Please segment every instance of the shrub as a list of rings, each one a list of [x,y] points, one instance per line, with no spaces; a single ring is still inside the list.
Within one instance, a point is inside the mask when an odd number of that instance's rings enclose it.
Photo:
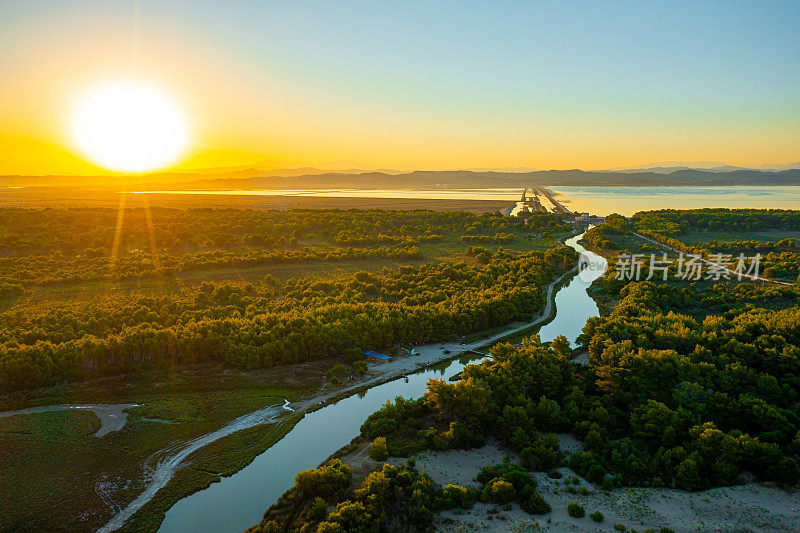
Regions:
[[[346,358],[346,360],[352,364],[359,362],[363,362],[364,356],[361,350],[355,347],[351,347],[344,350],[342,355]]]
[[[455,421],[450,423],[448,431],[441,434],[441,437],[446,440],[450,448],[457,449],[469,449],[475,447],[482,447],[485,443],[483,437],[472,432],[462,423]]]
[[[506,503],[514,499],[515,495],[514,486],[509,482],[502,479],[498,479],[488,484],[484,490],[484,496],[489,500],[498,503]]]
[[[443,488],[444,506],[449,509],[456,508],[467,509],[472,506],[472,496],[469,490],[461,486],[453,484],[449,484]]]
[[[366,362],[362,360],[360,360],[352,363],[353,372],[358,376],[364,376],[368,370],[368,366]]]
[[[377,461],[385,461],[388,457],[388,449],[385,437],[376,437],[372,443],[370,447],[369,454],[370,458]]]
[[[659,531],[661,532],[659,533],[674,533],[674,532],[671,528],[665,527],[661,527]]]
[[[551,469],[547,474],[549,478],[554,479],[558,479],[562,478],[562,474],[559,470],[555,469]]]
[[[614,530],[623,532],[627,531],[627,527],[625,525],[621,524],[618,523],[613,526]]]
[[[341,525],[337,523],[329,522],[325,521],[325,522],[320,523],[317,529],[317,533],[344,533],[345,531]]]
[[[349,467],[337,459],[334,459],[327,464],[315,469],[311,469],[303,471],[297,474],[295,478],[295,486],[300,493],[306,497],[321,496],[323,497],[328,496],[335,497],[351,487],[352,479],[352,473]]]
[[[584,508],[580,505],[576,503],[570,503],[567,507],[568,514],[572,517],[577,518],[581,518],[585,516],[585,512]]]
[[[596,511],[590,515],[590,518],[594,521],[599,523],[604,521],[604,516],[600,511]]]
[[[328,512],[328,505],[326,501],[320,497],[316,497],[309,508],[308,514],[309,518],[315,521],[321,521],[327,516]]]
[[[347,373],[346,367],[340,363],[337,362],[330,368],[325,372],[325,377],[334,382],[334,379],[344,375]],[[335,382],[338,383],[338,380]]]
[[[530,514],[540,515],[549,513],[551,511],[551,507],[547,501],[537,492],[532,492],[528,498],[521,501],[520,505],[522,509]]]
[[[548,471],[559,464],[559,457],[556,451],[546,445],[541,438],[532,446],[523,448],[521,452],[522,463],[527,469],[537,471]]]

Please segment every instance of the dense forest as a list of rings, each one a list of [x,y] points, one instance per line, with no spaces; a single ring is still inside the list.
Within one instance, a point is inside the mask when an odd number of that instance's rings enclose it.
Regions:
[[[470,504],[476,500],[501,502],[516,501],[531,514],[549,513],[549,505],[538,495],[530,471],[546,472],[563,464],[602,489],[629,486],[672,487],[689,490],[742,483],[747,473],[788,487],[800,481],[800,411],[797,400],[800,387],[800,311],[796,306],[776,310],[743,305],[733,306],[722,314],[697,315],[696,301],[716,302],[724,291],[721,287],[672,287],[644,282],[629,284],[620,291],[620,303],[610,315],[588,320],[583,339],[589,350],[588,367],[571,362],[569,345],[563,337],[544,345],[534,336],[516,347],[505,343],[493,347],[491,360],[466,367],[457,383],[431,379],[425,396],[416,401],[398,398],[370,416],[362,426],[360,440],[373,442],[374,457],[397,456],[406,457],[420,451],[479,447],[492,438],[518,453],[520,462],[484,469],[479,477],[481,490],[453,486],[435,487],[421,503],[433,511]],[[364,488],[325,493],[322,480],[310,486],[306,480],[323,474],[327,466],[298,475],[297,483],[268,513],[255,531],[348,531],[341,512],[367,497]],[[366,516],[384,515],[410,525],[419,511],[404,516],[402,501],[385,495],[367,499],[373,506]],[[739,301],[786,301],[788,294],[748,285],[739,295]],[[584,442],[585,450],[566,456],[551,433],[572,433]],[[406,469],[382,471],[407,476],[406,487],[417,480],[412,461]],[[790,294],[795,306],[800,295],[794,288]]]
[[[497,213],[478,215],[461,211],[311,210],[263,211],[240,209],[192,209],[140,208],[119,210],[103,208],[42,209],[0,208],[0,297],[23,294],[26,286],[106,279],[125,279],[174,275],[179,272],[229,267],[249,267],[272,264],[386,258],[404,260],[421,258],[418,244],[439,242],[505,244],[536,233],[566,231],[566,226],[558,219],[546,214],[531,217],[526,225],[521,219],[504,217]]]
[[[350,348],[380,348],[399,343],[422,343],[452,338],[518,320],[528,320],[543,304],[542,287],[576,262],[573,250],[563,247],[544,252],[522,253],[483,249],[480,262],[440,261],[321,278],[317,276],[278,280],[267,274],[258,283],[208,282],[157,295],[107,298],[100,287],[88,306],[86,301],[20,309],[12,305],[0,315],[0,391],[9,391],[163,365],[221,364],[244,369],[264,368],[279,364],[339,356]],[[355,237],[381,242],[387,234],[429,239],[434,230],[457,240],[464,236],[529,231],[518,221],[493,215],[481,216],[457,212],[290,212],[220,211],[174,212],[165,210],[159,223],[160,237],[180,248],[210,247],[225,242],[253,254],[272,253],[250,247],[248,242],[254,235],[275,245],[292,246],[291,239]],[[80,254],[109,238],[117,214],[101,209],[94,220],[81,218],[82,210],[4,212],[6,227],[27,227],[12,239],[7,237],[7,250],[16,254],[2,259],[7,267],[22,259],[50,267],[54,277],[64,274],[72,265],[98,272],[105,269]],[[392,248],[344,248],[352,253],[410,253],[405,241]],[[149,238],[145,229],[126,236],[126,248],[145,246]],[[297,252],[283,247],[276,252],[290,258]],[[558,229],[558,222],[549,217],[550,228]],[[65,224],[67,229],[57,233],[55,224]],[[194,227],[203,227],[206,233],[189,232]],[[148,254],[140,252],[134,256],[144,261]],[[216,249],[209,253],[226,254],[226,249]],[[206,252],[195,252],[193,258],[202,257]]]
[[[469,509],[476,500],[504,504],[515,502],[531,515],[547,514],[551,507],[539,493],[531,471],[559,477],[556,467],[567,466],[602,491],[628,486],[667,487],[692,491],[747,482],[752,477],[789,488],[800,483],[800,289],[795,286],[726,282],[623,282],[609,273],[592,287],[597,296],[614,303],[612,312],[588,320],[579,341],[588,353],[588,364],[571,362],[574,352],[564,337],[543,344],[535,335],[518,345],[500,344],[491,349],[491,359],[465,367],[457,381],[430,380],[425,395],[417,400],[396,399],[368,417],[353,445],[370,442],[370,454],[377,462],[389,457],[408,457],[425,450],[470,449],[494,440],[516,453],[516,460],[480,470],[477,488],[432,485],[421,504],[435,513],[444,509]],[[384,516],[409,530],[430,528],[432,522],[411,519],[428,514],[397,505],[389,493],[369,496],[362,485],[333,494],[310,489],[306,481],[323,473],[330,463],[298,475],[296,484],[270,509],[254,531],[350,531],[340,511],[369,500],[366,517]],[[629,236],[641,221],[613,215],[587,235],[590,245],[609,251],[626,251],[619,237]],[[561,450],[556,433],[571,433],[583,442],[584,450],[569,454]],[[793,213],[779,213],[773,223],[760,219],[755,227],[791,228]],[[391,467],[409,478],[430,480],[416,471],[413,459],[404,467]],[[699,220],[717,224],[700,212],[696,218],[676,214],[675,221]],[[744,247],[772,247],[772,243],[744,243]],[[408,494],[410,489],[394,490],[393,495]],[[793,240],[779,246],[794,246]]]

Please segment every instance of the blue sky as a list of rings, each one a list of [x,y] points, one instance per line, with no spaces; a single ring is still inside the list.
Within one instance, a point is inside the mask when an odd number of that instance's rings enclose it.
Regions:
[[[800,2],[421,2],[115,1],[5,1],[0,4],[0,79],[10,79],[21,66],[42,59],[34,51],[49,46],[59,62],[80,61],[92,53],[84,49],[106,46],[133,49],[138,35],[139,67],[143,71],[175,54],[171,69],[183,64],[193,86],[214,87],[231,102],[227,120],[223,100],[197,96],[198,122],[204,145],[233,147],[267,156],[319,160],[341,158],[387,164],[402,162],[426,166],[458,166],[458,158],[469,154],[467,165],[519,164],[540,167],[575,166],[608,166],[680,159],[719,159],[742,164],[799,160],[797,133],[800,121]],[[259,117],[264,126],[235,126],[248,116]],[[100,59],[93,66],[101,76],[106,65]],[[25,79],[16,81],[22,94]],[[438,160],[432,146],[441,147]],[[271,104],[258,103],[260,94]]]

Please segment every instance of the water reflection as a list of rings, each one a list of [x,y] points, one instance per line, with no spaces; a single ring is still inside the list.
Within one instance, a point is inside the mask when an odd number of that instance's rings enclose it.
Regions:
[[[260,521],[265,510],[292,486],[296,472],[317,466],[359,434],[361,425],[365,419],[387,401],[397,397],[418,398],[425,392],[429,378],[447,379],[459,373],[467,364],[481,360],[484,356],[477,354],[462,354],[457,360],[445,361],[404,378],[394,380],[341,400],[307,415],[282,439],[239,472],[212,485],[208,488],[180,501],[169,510],[159,532],[239,532]],[[574,342],[586,319],[597,314],[597,307],[585,291],[591,283],[576,276],[558,291],[555,298],[557,309],[555,319],[540,330],[542,340],[548,341],[561,334]],[[577,243],[581,235],[565,242],[581,253],[590,253]]]

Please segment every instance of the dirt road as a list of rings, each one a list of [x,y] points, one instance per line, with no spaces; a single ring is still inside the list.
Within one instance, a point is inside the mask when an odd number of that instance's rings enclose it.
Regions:
[[[530,322],[513,325],[492,336],[467,344],[439,343],[415,347],[417,355],[393,359],[389,363],[369,365],[371,371],[366,378],[338,388],[321,391],[313,396],[292,405],[287,401],[282,405],[273,405],[238,418],[221,429],[203,436],[181,445],[173,450],[166,450],[167,456],[158,463],[146,488],[138,497],[115,516],[102,528],[97,532],[102,533],[113,531],[120,527],[155,495],[157,491],[166,485],[188,456],[205,446],[232,433],[274,420],[279,417],[284,410],[302,412],[336,398],[384,383],[411,373],[423,367],[456,357],[463,353],[475,351],[507,336],[545,322],[552,315],[555,288],[566,276],[574,275],[574,270],[566,273],[548,285],[546,292],[546,303],[541,315]]]
[[[127,422],[127,409],[138,406],[136,404],[62,404],[28,408],[0,413],[0,418],[18,415],[23,415],[66,410],[90,410],[101,420],[101,426],[94,435],[97,437],[101,437],[111,432],[121,430]]]

